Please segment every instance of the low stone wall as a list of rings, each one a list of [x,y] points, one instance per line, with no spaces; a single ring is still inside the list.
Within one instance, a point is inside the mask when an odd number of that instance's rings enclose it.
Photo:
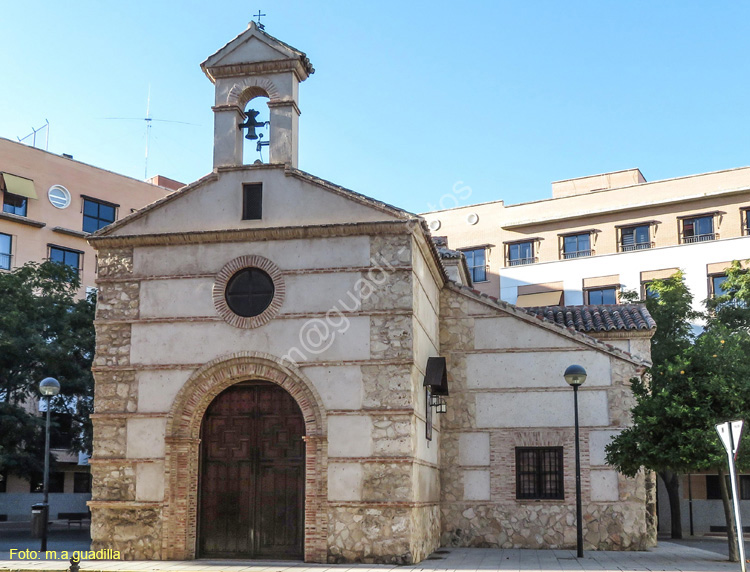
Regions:
[[[547,503],[536,505],[496,504],[464,505],[457,503],[443,510],[443,521],[449,524],[442,534],[441,543],[445,546],[546,549],[576,548],[576,536],[575,505],[551,505]],[[644,550],[650,546],[650,536],[646,530],[643,504],[633,503],[608,504],[604,503],[590,503],[583,506],[584,534],[584,550]]]
[[[415,562],[409,539],[409,531],[411,524],[411,507],[342,507],[330,507],[329,512],[328,563],[409,564]]]
[[[114,508],[98,507],[92,514],[91,534],[92,540],[91,550],[111,549],[119,551],[122,559],[131,560],[159,560],[162,556],[162,522],[161,507]]]

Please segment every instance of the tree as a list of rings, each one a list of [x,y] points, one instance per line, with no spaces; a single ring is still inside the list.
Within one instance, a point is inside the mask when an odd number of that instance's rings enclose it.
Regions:
[[[51,262],[36,263],[31,262],[9,273],[0,273],[0,473],[9,472],[24,476],[43,468],[43,419],[37,415],[34,405],[39,399],[38,384],[44,377],[53,376],[61,382],[61,392],[52,402],[54,411],[64,411],[71,414],[78,430],[74,431],[74,450],[91,450],[91,424],[89,419],[93,400],[93,378],[91,372],[95,338],[93,324],[95,302],[93,298],[77,299],[80,282],[76,271],[68,266]]]
[[[685,442],[681,430],[684,419],[691,414],[690,395],[683,383],[684,377],[684,353],[691,347],[694,337],[692,323],[701,316],[692,309],[692,296],[684,281],[683,273],[679,272],[666,279],[653,281],[649,287],[645,303],[658,328],[652,339],[651,353],[653,365],[644,379],[632,379],[632,390],[636,399],[636,405],[632,411],[633,425],[622,432],[607,447],[607,461],[625,475],[633,476],[643,467],[655,471],[664,482],[669,498],[672,538],[682,538],[679,490],[679,472],[692,467],[688,460],[693,458],[689,444]],[[681,394],[685,399],[675,399]]]
[[[657,296],[646,301],[649,310],[658,324],[652,347],[653,364],[650,381],[634,380],[633,389],[637,402],[633,412],[633,424],[607,446],[607,460],[625,474],[634,475],[641,466],[657,471],[667,486],[672,518],[672,536],[679,538],[681,534],[679,504],[678,473],[710,469],[719,472],[727,526],[730,532],[734,529],[723,475],[726,459],[715,429],[716,423],[743,417],[750,411],[750,365],[746,358],[750,350],[750,284],[738,264],[725,284],[726,295],[705,302],[709,310],[703,332],[693,340],[690,323],[697,316],[689,310],[690,296],[681,275],[653,284]],[[730,559],[737,561],[737,547],[730,539]]]

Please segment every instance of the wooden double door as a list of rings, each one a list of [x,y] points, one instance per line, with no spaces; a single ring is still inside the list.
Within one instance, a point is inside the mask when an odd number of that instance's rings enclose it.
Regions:
[[[303,558],[305,449],[303,439],[305,428],[301,411],[291,396],[279,386],[265,382],[243,382],[229,388],[216,397],[206,412],[202,427],[198,546],[199,557],[239,558],[299,559]]]

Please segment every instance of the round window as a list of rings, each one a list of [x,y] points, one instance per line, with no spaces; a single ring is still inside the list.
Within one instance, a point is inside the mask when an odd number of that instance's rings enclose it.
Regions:
[[[64,187],[60,185],[53,185],[48,191],[48,199],[53,206],[59,209],[63,209],[69,206],[71,202],[71,196],[69,191]]]
[[[266,272],[258,268],[244,268],[232,276],[227,284],[225,292],[225,299],[228,306],[235,314],[246,318],[258,316],[268,308],[274,298],[275,288],[273,280]]]

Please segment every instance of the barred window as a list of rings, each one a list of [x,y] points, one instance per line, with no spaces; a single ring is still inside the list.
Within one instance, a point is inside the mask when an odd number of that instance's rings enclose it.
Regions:
[[[517,499],[564,499],[563,472],[563,447],[518,447],[516,451],[516,467]]]

